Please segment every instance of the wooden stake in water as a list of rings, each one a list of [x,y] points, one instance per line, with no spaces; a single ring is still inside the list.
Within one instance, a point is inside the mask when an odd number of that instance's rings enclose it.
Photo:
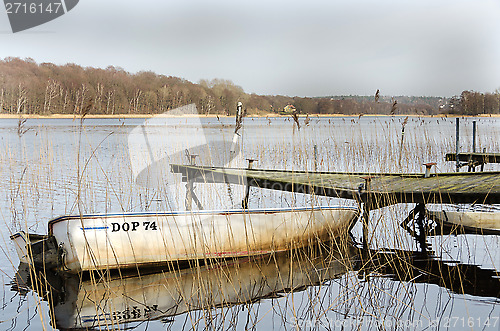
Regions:
[[[460,167],[459,154],[460,147],[459,142],[459,118],[456,118],[456,172],[459,172]]]
[[[234,132],[232,144],[230,150],[230,163],[235,156],[237,144],[238,143],[239,131],[242,126],[243,114],[242,104],[243,103],[239,102],[237,103],[236,118],[235,128]]]
[[[401,164],[403,149],[404,139],[405,131],[405,127],[408,121],[408,117],[406,117],[402,124],[401,142],[400,146],[400,150],[398,164],[400,171],[401,173],[402,171],[402,164]]]
[[[473,153],[477,152],[476,151],[476,121],[473,121]]]
[[[233,167],[237,164],[236,155],[236,150],[238,142],[239,135],[238,131],[241,130],[244,113],[242,106],[242,102],[238,102],[237,105],[235,122],[235,128],[232,143],[230,149],[230,151],[228,167]],[[233,199],[231,187],[226,177],[228,195],[233,206]]]
[[[318,156],[317,145],[314,145],[314,170],[317,171],[317,164]]]

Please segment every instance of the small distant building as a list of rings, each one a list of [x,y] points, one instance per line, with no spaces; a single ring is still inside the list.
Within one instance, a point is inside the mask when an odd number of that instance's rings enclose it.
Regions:
[[[283,110],[283,112],[289,114],[287,113],[291,113],[296,112],[296,108],[292,105],[288,104],[290,105],[285,106]]]

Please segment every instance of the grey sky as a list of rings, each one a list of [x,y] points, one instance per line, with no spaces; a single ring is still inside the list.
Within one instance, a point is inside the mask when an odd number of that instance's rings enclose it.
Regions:
[[[0,56],[32,57],[38,62],[75,63],[85,66],[104,67],[111,65],[120,66],[129,71],[150,70],[160,74],[176,76],[196,82],[200,79],[222,78],[231,80],[249,93],[312,96],[349,94],[372,95],[378,88],[383,95],[421,95],[452,96],[466,90],[492,92],[500,87],[500,0],[429,0],[407,1],[403,0],[355,1],[320,0],[298,1],[230,1],[212,0],[152,1],[82,0],[74,9],[58,19],[24,32],[12,34],[4,7],[0,11]]]

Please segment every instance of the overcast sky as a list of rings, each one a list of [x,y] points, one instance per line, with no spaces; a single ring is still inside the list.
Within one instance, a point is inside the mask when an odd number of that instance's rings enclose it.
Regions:
[[[12,34],[5,8],[0,8],[0,57],[31,57],[38,62],[69,63],[95,67],[119,66],[130,72],[149,70],[160,74],[176,76],[195,82],[201,79],[223,78],[231,80],[249,93],[312,96],[351,94],[372,95],[379,88],[382,95],[413,95],[452,96],[467,90],[493,92],[500,87],[500,0],[380,0],[376,1],[350,0],[269,1],[203,0],[143,0],[139,1],[117,0],[81,0],[77,6],[65,15],[38,27]]]

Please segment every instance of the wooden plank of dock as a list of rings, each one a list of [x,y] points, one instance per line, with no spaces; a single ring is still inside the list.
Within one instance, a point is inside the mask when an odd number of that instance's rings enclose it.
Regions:
[[[500,204],[500,172],[491,172],[469,173],[464,172],[452,173],[431,174],[429,178],[424,178],[424,174],[357,173],[318,172],[225,168],[201,166],[171,165],[172,172],[182,174],[185,182],[188,177],[195,182],[214,183],[226,183],[246,185],[262,188],[342,198],[353,199],[360,201],[371,201],[370,210],[398,203],[467,203]],[[367,190],[367,180],[369,186]]]

